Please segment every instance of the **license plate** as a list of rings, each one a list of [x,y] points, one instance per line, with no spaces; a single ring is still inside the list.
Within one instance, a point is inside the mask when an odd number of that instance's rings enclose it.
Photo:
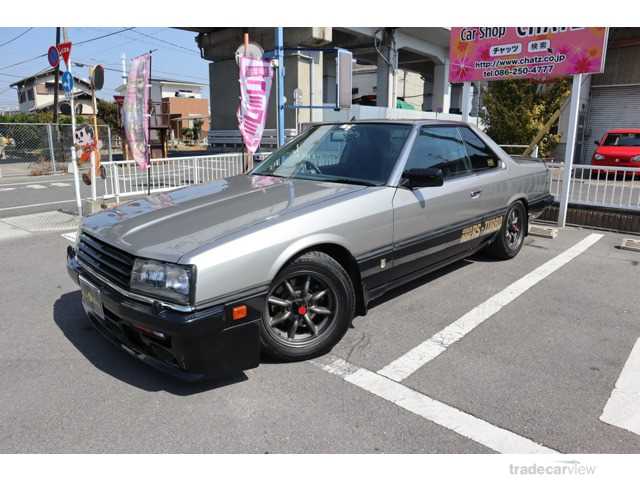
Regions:
[[[101,292],[99,288],[84,278],[79,276],[80,289],[81,287],[82,302],[86,312],[94,314],[100,319],[104,319],[104,313]]]

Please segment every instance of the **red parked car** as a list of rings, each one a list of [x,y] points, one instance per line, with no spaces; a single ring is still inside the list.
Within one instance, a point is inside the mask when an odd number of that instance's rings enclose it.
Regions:
[[[625,167],[631,167],[640,168],[640,128],[638,129],[616,129],[608,131],[601,140],[595,142],[597,146],[592,158],[592,165],[602,166]]]

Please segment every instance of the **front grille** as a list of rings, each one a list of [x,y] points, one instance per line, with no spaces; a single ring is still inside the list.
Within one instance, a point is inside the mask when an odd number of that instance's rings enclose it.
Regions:
[[[78,259],[96,272],[122,288],[127,289],[129,286],[131,274],[135,258],[131,255],[89,235],[82,233],[80,239],[78,251]]]

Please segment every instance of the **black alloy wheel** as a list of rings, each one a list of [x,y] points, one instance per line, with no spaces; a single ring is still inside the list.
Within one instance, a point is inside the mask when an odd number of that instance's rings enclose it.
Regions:
[[[332,257],[322,252],[312,251],[304,254],[295,259],[282,270],[273,281],[266,298],[263,316],[260,325],[260,336],[264,351],[277,359],[288,361],[302,360],[326,353],[341,339],[350,325],[355,312],[355,293],[350,277],[341,265]]]
[[[492,242],[487,246],[486,251],[492,257],[503,260],[510,259],[516,256],[522,248],[527,227],[526,210],[524,205],[521,201],[517,201],[510,205],[503,219],[503,222],[500,230],[496,235]]]

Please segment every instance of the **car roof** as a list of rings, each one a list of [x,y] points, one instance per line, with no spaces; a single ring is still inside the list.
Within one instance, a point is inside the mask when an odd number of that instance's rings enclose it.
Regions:
[[[629,133],[640,134],[640,128],[620,128],[616,129],[612,129],[607,131],[607,134],[616,134]]]
[[[317,122],[311,124],[314,125],[331,125],[354,124],[396,124],[419,125],[454,125],[458,126],[463,125],[469,125],[465,122],[452,120],[426,119],[359,119],[361,120],[339,121]]]

